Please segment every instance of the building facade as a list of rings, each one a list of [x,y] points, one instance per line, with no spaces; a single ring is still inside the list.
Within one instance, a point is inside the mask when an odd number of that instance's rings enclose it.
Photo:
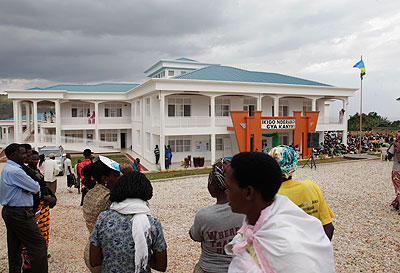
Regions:
[[[181,58],[176,60],[161,60],[144,72],[150,78],[142,84],[61,85],[45,88],[34,88],[30,90],[5,90],[9,99],[13,100],[13,120],[0,121],[2,144],[30,141],[34,146],[49,145],[72,145],[108,147],[115,149],[127,149],[133,155],[141,158],[142,164],[150,169],[156,169],[154,151],[155,144],[160,147],[160,158],[165,158],[165,151],[162,147],[170,144],[173,154],[172,161],[179,164],[187,155],[205,157],[205,161],[210,163],[221,157],[230,157],[239,151],[234,132],[228,129],[232,124],[229,111],[262,111],[262,116],[284,117],[293,115],[293,111],[320,111],[316,129],[322,139],[324,131],[342,131],[345,144],[347,133],[347,114],[339,120],[332,122],[330,107],[336,100],[341,102],[345,114],[348,109],[348,100],[357,89],[336,87],[316,82],[275,73],[255,72],[216,64],[202,63],[189,59]],[[269,147],[273,146],[272,134],[278,134],[280,144],[292,144],[293,137],[290,131],[267,131],[262,142]],[[50,105],[55,112],[53,116],[38,113],[38,106],[43,104]],[[161,168],[165,168],[164,161],[160,160]]]

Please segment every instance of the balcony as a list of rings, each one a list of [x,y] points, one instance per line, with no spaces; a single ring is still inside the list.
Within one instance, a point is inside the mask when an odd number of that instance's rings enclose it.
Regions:
[[[165,122],[165,127],[177,128],[194,127],[210,127],[211,125],[211,118],[207,116],[200,116],[196,117],[190,116],[192,117],[166,117]]]
[[[231,117],[229,116],[227,117],[216,117],[215,120],[215,126],[220,127],[227,127],[227,126],[231,127],[233,126]]]

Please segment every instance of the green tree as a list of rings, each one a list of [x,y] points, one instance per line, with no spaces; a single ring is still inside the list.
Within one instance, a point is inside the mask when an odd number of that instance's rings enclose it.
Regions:
[[[390,127],[394,126],[395,127],[396,122],[400,122],[398,121],[392,122],[388,121],[386,117],[383,117],[379,115],[375,112],[371,112],[367,114],[363,113],[362,116],[362,131],[366,131],[370,130],[374,127]],[[360,118],[359,113],[354,114],[356,115],[350,116],[350,117],[349,121],[348,119],[348,130],[351,131],[359,131],[360,129]]]

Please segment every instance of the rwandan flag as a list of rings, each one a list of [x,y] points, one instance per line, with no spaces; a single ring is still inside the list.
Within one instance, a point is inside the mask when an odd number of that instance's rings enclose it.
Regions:
[[[365,66],[363,60],[361,59],[360,61],[356,63],[353,67],[360,68],[361,71],[360,74],[361,79],[363,79],[363,77],[366,73],[365,72]]]

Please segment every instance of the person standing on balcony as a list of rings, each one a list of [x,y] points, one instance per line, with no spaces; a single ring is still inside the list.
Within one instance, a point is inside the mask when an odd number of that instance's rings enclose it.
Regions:
[[[60,171],[56,162],[55,159],[56,154],[52,153],[50,154],[49,155],[49,159],[45,161],[44,166],[44,180],[47,187],[55,194],[56,194],[57,186],[57,181],[56,177]]]
[[[91,124],[91,117],[90,110],[89,108],[87,112],[88,124]]]
[[[158,145],[155,145],[154,151],[156,162],[156,164],[158,164],[160,156],[160,153]]]
[[[53,111],[50,111],[50,122],[53,123],[54,123],[55,113],[54,115]]]
[[[47,122],[47,112],[45,112],[42,114],[41,121],[43,122]]]
[[[95,111],[93,111],[93,112],[90,118],[91,118],[91,124],[95,124]]]

